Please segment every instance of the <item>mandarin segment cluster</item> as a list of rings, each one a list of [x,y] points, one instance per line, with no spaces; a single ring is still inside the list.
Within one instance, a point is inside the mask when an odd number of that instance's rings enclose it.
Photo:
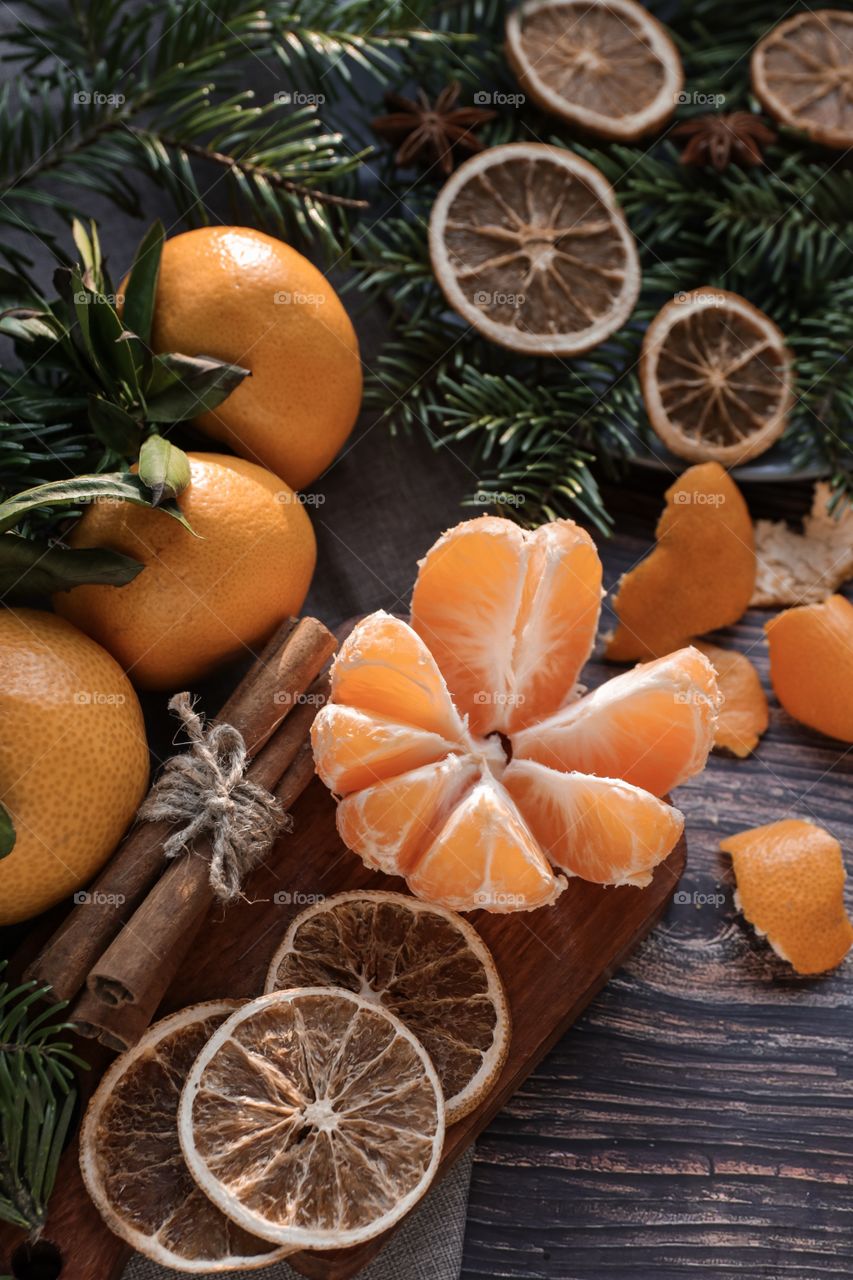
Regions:
[[[338,830],[368,865],[403,876],[415,895],[461,910],[526,911],[554,901],[569,875],[609,884],[645,884],[682,834],[683,818],[660,797],[703,768],[715,734],[717,695],[713,667],[690,646],[624,675],[581,698],[577,679],[595,641],[601,597],[601,566],[590,538],[570,521],[558,521],[532,534],[493,516],[460,524],[441,538],[422,561],[413,594],[411,624],[379,612],[358,623],[333,665],[330,703],[319,712],[312,731],[318,772],[338,798]]]

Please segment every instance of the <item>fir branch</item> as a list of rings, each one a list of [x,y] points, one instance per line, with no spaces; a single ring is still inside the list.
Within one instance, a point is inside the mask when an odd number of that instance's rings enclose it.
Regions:
[[[146,171],[168,189],[181,213],[195,224],[208,220],[200,177],[206,164],[222,169],[244,218],[309,242],[319,239],[330,254],[338,254],[346,235],[345,213],[361,206],[346,189],[330,189],[356,173],[366,153],[349,147],[340,134],[325,130],[313,108],[293,110],[285,92],[265,104],[253,105],[251,91],[228,92],[253,57],[270,62],[275,22],[281,26],[295,11],[276,4],[268,11],[234,0],[215,11],[200,0],[176,0],[164,10],[152,4],[129,16],[107,6],[97,59],[93,59],[92,34],[86,21],[76,35],[63,10],[38,6],[39,25],[23,25],[14,39],[32,77],[22,75],[0,100],[0,147],[3,156],[1,222],[24,230],[36,205],[67,219],[80,212],[87,192],[97,192],[131,213],[140,213],[132,175]],[[377,17],[377,6],[360,3],[325,6],[343,16],[351,6],[354,42],[370,38],[357,27]],[[40,69],[46,50],[65,48],[73,72],[58,61]],[[327,44],[328,72],[341,56],[340,41]]]
[[[4,981],[0,985],[0,1219],[36,1234],[44,1225],[48,1200],[54,1184],[59,1160],[75,1106],[74,1069],[87,1066],[73,1052],[68,1036],[74,1026],[60,1018],[67,1001],[39,1008],[51,991],[30,981],[14,988]]]

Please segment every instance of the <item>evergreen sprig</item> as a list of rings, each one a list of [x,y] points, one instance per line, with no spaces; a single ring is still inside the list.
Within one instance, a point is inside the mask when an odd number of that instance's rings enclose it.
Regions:
[[[155,223],[141,241],[121,296],[116,292],[105,267],[97,231],[74,221],[73,234],[80,262],[56,270],[54,280],[59,297],[49,302],[23,286],[18,302],[0,312],[0,333],[12,339],[27,368],[14,382],[8,376],[4,407],[12,445],[0,449],[0,467],[5,461],[13,478],[30,460],[24,442],[31,438],[42,452],[51,452],[51,471],[66,467],[66,473],[15,493],[16,485],[0,491],[0,588],[1,596],[47,594],[88,582],[122,586],[142,570],[141,564],[118,552],[101,548],[70,549],[49,538],[56,520],[89,501],[112,499],[159,507],[189,527],[175,500],[191,478],[188,458],[162,434],[174,424],[218,405],[248,374],[249,370],[218,360],[175,353],[156,353],[149,347],[164,234],[162,224]],[[96,457],[94,476],[82,474],[73,465],[78,450]],[[0,285],[11,302],[17,282],[11,272],[0,273]],[[57,436],[58,450],[52,450],[51,436]],[[137,460],[137,474],[126,471]]]
[[[29,982],[13,987],[6,981],[0,983],[0,1218],[35,1235],[45,1224],[47,1203],[55,1181],[59,1160],[77,1101],[73,1070],[87,1066],[73,1051],[69,1038],[74,1026],[62,1018],[66,1002],[43,1005],[51,989]]]
[[[637,240],[644,273],[639,306],[624,329],[590,355],[567,361],[535,361],[496,349],[450,314],[431,273],[426,229],[436,174],[416,178],[405,216],[385,219],[355,249],[358,286],[368,298],[384,297],[392,307],[391,333],[369,383],[370,402],[401,427],[420,422],[434,443],[466,447],[479,479],[475,502],[483,491],[513,500],[516,517],[533,521],[575,507],[603,529],[608,521],[589,468],[593,459],[613,467],[651,438],[635,368],[644,324],[676,293],[709,284],[741,292],[779,323],[796,358],[799,398],[785,439],[794,465],[825,468],[832,476],[836,502],[853,495],[850,352],[853,342],[849,283],[853,261],[848,228],[853,196],[853,170],[783,130],[767,154],[767,166],[747,171],[733,166],[722,173],[685,166],[667,136],[635,145],[583,145],[527,102],[488,125],[481,135],[489,143],[545,141],[574,150],[600,168],[612,184]],[[736,0],[686,0],[674,16],[666,3],[649,5],[670,25],[684,58],[688,93],[677,117],[715,110],[757,109],[749,94],[749,54],[756,40],[779,20],[772,0],[743,5]],[[482,37],[451,75],[475,86],[485,64],[502,88],[514,87],[498,48],[504,15],[487,0],[466,0],[454,9]],[[426,72],[429,93],[452,63],[430,68],[415,53],[405,67]]]
[[[247,0],[145,2],[129,13],[121,0],[29,0],[11,43],[22,73],[0,100],[0,223],[22,230],[34,224],[62,261],[69,261],[55,224],[74,216],[95,192],[138,214],[138,175],[154,177],[186,224],[205,222],[210,187],[226,189],[238,217],[337,258],[351,252],[358,291],[389,306],[391,333],[368,382],[368,400],[392,425],[425,430],[435,447],[463,448],[478,476],[472,501],[487,493],[514,498],[507,508],[528,521],[576,507],[602,527],[608,522],[589,468],[593,459],[614,465],[649,435],[635,370],[643,324],[674,292],[713,283],[742,292],[778,322],[797,358],[800,398],[787,437],[796,460],[829,468],[838,495],[853,492],[846,348],[850,307],[841,284],[852,275],[847,222],[853,196],[853,169],[782,130],[762,169],[715,171],[685,167],[666,136],[630,146],[581,144],[531,103],[505,108],[480,133],[487,144],[519,140],[551,141],[590,158],[611,180],[640,245],[644,276],[640,305],[625,329],[592,355],[571,361],[528,360],[497,349],[451,314],[431,272],[426,229],[438,174],[397,173],[381,150],[376,162],[392,214],[352,232],[365,212],[358,180],[365,166],[369,119],[382,109],[372,84],[405,90],[419,82],[432,97],[452,79],[471,95],[482,89],[518,90],[502,52],[507,0],[275,0],[262,8]],[[750,94],[749,57],[756,40],[779,19],[774,0],[684,0],[675,11],[668,0],[650,0],[649,6],[670,28],[684,59],[687,94],[677,114],[758,109]],[[78,472],[91,463],[91,432],[79,431],[73,391],[55,370],[42,368],[22,378],[0,371],[9,427],[0,445],[0,478],[52,479],[56,453]],[[13,272],[25,272],[27,254],[16,237],[2,250]],[[339,88],[349,91],[345,119],[337,120]],[[264,86],[254,98],[246,83]]]

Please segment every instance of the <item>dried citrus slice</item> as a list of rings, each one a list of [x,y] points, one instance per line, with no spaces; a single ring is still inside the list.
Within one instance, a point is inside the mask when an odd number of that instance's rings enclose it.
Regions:
[[[571,356],[588,350],[606,339],[630,317],[641,285],[637,248],[609,184],[598,169],[568,150],[542,144],[516,143],[491,148],[466,161],[441,189],[431,212],[429,238],[433,269],[451,307],[488,339],[513,350],[540,355]]]
[[[801,12],[779,24],[755,46],[751,61],[752,84],[756,95],[769,114],[782,124],[801,131],[814,141],[830,147],[845,150],[853,145],[853,99],[850,94],[853,81],[853,13],[826,9]]]
[[[522,87],[541,108],[602,138],[628,141],[637,139],[664,124],[674,112],[684,80],[680,56],[666,29],[635,0],[527,0],[509,15],[506,26],[508,59]]]
[[[769,645],[771,682],[777,697],[787,712],[802,723],[830,737],[853,743],[853,605],[841,595],[832,595],[820,603],[790,608],[778,614],[765,625]]]
[[[190,1172],[208,1197],[241,1227],[282,1245],[315,1248],[347,1247],[371,1239],[396,1223],[424,1194],[435,1175],[443,1144],[445,1122],[442,1088],[426,1050],[394,1013],[350,991],[316,987],[269,993],[235,1011],[214,1033],[194,1063],[181,1096],[178,1119],[180,1143]]]
[[[737,622],[747,608],[754,588],[756,565],[752,520],[741,492],[717,461],[689,467],[665,492],[666,505],[656,527],[656,545],[652,552],[620,579],[612,605],[620,622],[608,642],[606,657],[619,661],[665,655],[685,644],[689,639]]]
[[[699,641],[697,646],[713,665],[721,697],[714,743],[715,748],[742,758],[752,753],[769,725],[768,702],[756,668],[746,655],[734,650],[726,650],[712,644]]]
[[[708,287],[677,295],[664,306],[647,328],[641,352],[639,368],[643,399],[652,426],[665,445],[676,455],[694,461],[716,460],[726,465],[738,465],[765,451],[782,434],[794,401],[792,358],[779,328],[763,313],[738,294]]]
[[[177,1113],[181,1087],[199,1051],[222,1022],[240,1006],[239,1001],[215,1001],[192,1006],[153,1025],[134,1047],[111,1064],[89,1104],[80,1137],[80,1163],[85,1186],[109,1228],[124,1241],[155,1262],[181,1272],[203,1274],[265,1267],[291,1252],[249,1234],[224,1216],[201,1192],[186,1167],[178,1141]]]
[[[735,904],[760,936],[765,936],[775,952],[801,974],[822,973],[839,965],[853,944],[853,926],[844,909],[845,872],[840,844],[828,831],[806,820],[787,819],[737,833],[720,842],[720,849],[731,855],[737,887]]]
[[[354,991],[396,1013],[428,1051],[443,1089],[447,1123],[453,1123],[474,1109],[494,1084],[507,1057],[511,1024],[505,994],[490,953],[475,929],[454,912],[400,894],[378,891],[345,892],[309,908],[294,919],[269,967],[266,991],[303,986],[332,986]]]

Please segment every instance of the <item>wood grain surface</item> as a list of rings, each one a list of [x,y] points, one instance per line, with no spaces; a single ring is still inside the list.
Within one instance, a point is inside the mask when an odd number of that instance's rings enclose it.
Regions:
[[[798,978],[743,922],[733,906],[730,861],[716,849],[721,838],[737,830],[787,816],[810,818],[829,827],[842,843],[848,872],[853,868],[853,750],[792,722],[771,694],[763,625],[770,613],[752,610],[741,623],[714,638],[749,654],[770,694],[771,726],[754,756],[742,762],[714,755],[705,773],[674,793],[674,802],[687,814],[688,868],[664,920],[500,1114],[477,1144],[462,1280],[785,1280],[832,1280],[853,1275],[853,960],[824,978]],[[601,546],[608,588],[649,548],[666,480],[633,478],[631,490],[611,493],[619,535]],[[794,518],[808,510],[807,486],[746,489],[753,514]],[[853,881],[847,880],[847,907],[853,915]]]

